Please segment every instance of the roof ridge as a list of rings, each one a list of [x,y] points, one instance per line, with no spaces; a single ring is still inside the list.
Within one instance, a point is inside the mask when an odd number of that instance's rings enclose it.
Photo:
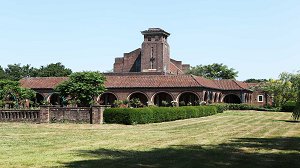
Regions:
[[[200,77],[192,74],[190,75],[199,86],[204,87],[201,83],[200,85],[200,81],[199,83],[195,78],[196,77]]]
[[[246,89],[241,86],[239,85],[241,84],[238,84],[237,80],[230,79],[232,80],[232,81],[238,85],[241,89]]]
[[[184,72],[171,61],[169,62],[172,64],[179,70],[183,73]]]

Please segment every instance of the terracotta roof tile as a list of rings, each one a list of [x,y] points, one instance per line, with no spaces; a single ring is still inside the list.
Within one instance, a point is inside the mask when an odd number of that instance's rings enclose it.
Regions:
[[[246,83],[234,80],[214,80],[217,85],[218,85],[220,89],[227,90],[248,90],[249,88],[247,84]]]
[[[69,77],[33,77],[29,78],[24,78],[20,80],[20,83],[22,87],[36,89],[52,89],[59,84],[69,79],[67,78]]]
[[[218,85],[213,81],[215,80],[211,80],[200,76],[193,76],[193,77],[199,84],[200,85],[203,87],[211,88],[220,89]]]
[[[189,75],[140,75],[142,74],[136,75],[129,75],[123,74],[125,75],[106,75],[106,80],[105,84],[106,88],[155,88],[178,87],[203,87],[224,90],[247,90],[250,86],[246,83],[233,80],[212,80],[197,76]],[[38,77],[34,78],[24,78],[20,80],[21,86],[28,88],[37,89],[52,89],[59,84],[67,80],[69,77]]]
[[[178,67],[174,64],[175,63],[170,62],[170,69],[171,73],[178,74],[183,74],[184,72]]]
[[[143,76],[140,75],[136,76],[106,76],[107,81],[105,82],[105,86],[108,88],[138,88],[151,87],[151,88],[155,87],[159,88],[164,87],[199,87],[199,84],[189,75],[173,75],[151,75]]]

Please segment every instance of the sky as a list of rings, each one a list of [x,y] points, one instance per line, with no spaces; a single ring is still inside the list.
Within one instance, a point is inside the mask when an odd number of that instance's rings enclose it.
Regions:
[[[170,47],[171,57],[193,66],[203,64],[222,63],[238,71],[238,80],[245,80],[251,78],[263,79],[276,78],[282,72],[295,72],[300,70],[300,0],[294,0],[172,0],[153,0],[149,1],[137,0],[111,0],[107,1],[95,0],[0,0],[0,65],[4,68],[9,64],[20,63],[24,65],[29,64],[34,67],[38,67],[53,63],[60,62],[74,71],[100,71],[104,72],[112,70],[115,57],[122,57],[124,53],[140,48],[143,40],[140,32],[151,27],[161,28],[172,34],[168,40]]]

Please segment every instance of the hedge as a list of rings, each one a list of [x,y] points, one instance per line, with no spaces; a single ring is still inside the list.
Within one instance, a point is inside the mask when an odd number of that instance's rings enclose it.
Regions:
[[[291,112],[295,109],[296,105],[296,102],[290,101],[286,103],[282,106],[281,112],[282,111],[287,112]]]
[[[211,106],[216,106],[218,110],[218,111],[235,110],[249,110],[266,111],[280,111],[280,109],[279,108],[267,107],[269,106],[263,107],[253,105],[245,104],[231,104],[221,103],[219,104],[214,104]]]
[[[194,118],[207,116],[211,115],[216,114],[221,111],[217,107],[213,106],[186,106],[184,107],[157,107],[135,108],[114,108],[106,109],[104,112],[104,119],[105,123],[115,123],[131,125],[135,124],[158,123],[160,122],[171,121],[182,119]]]

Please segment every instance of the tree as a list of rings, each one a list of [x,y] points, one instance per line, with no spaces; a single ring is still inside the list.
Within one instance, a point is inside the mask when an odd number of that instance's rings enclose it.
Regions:
[[[70,75],[68,80],[59,85],[55,88],[56,91],[60,93],[60,95],[66,98],[68,98],[79,106],[88,106],[92,104],[96,97],[105,91],[104,83],[105,79],[105,78],[101,73],[97,72],[77,72]]]
[[[296,88],[294,84],[292,83],[293,81],[294,74],[284,72],[279,75],[279,79],[277,80],[271,79],[268,81],[259,86],[259,89],[266,92],[268,94],[273,96],[274,106],[279,107],[280,107],[286,103],[288,101],[295,101],[296,97]]]
[[[258,79],[250,78],[252,79],[248,79],[243,82],[250,83],[260,83],[269,81],[266,79]]]
[[[296,89],[297,96],[296,101],[296,106],[293,112],[292,116],[294,120],[299,120],[300,116],[300,73],[293,75],[292,80],[293,84]]]
[[[228,66],[222,64],[214,63],[213,64],[207,65],[198,65],[194,67],[191,67],[189,71],[188,70],[188,74],[196,75],[197,76],[201,76],[212,79],[234,79],[238,76],[238,72],[236,71],[232,68],[228,68]]]
[[[20,107],[18,106],[23,105],[27,102],[25,101],[28,100],[35,98],[36,92],[30,89],[24,88],[21,87],[19,82],[15,81],[7,80],[1,80],[0,83],[0,100],[5,103],[5,102],[10,104],[15,107]]]
[[[3,79],[7,78],[6,77],[6,75],[4,70],[0,65],[0,80]]]
[[[6,77],[7,79],[17,81],[24,77],[35,76],[36,76],[37,70],[38,69],[34,68],[27,64],[27,65],[20,66],[22,65],[20,64],[9,64],[5,70]]]
[[[72,72],[72,70],[68,68],[67,68],[59,62],[57,63],[52,63],[44,67],[45,66],[41,66],[38,70],[37,76],[40,77],[65,77],[71,74]]]

